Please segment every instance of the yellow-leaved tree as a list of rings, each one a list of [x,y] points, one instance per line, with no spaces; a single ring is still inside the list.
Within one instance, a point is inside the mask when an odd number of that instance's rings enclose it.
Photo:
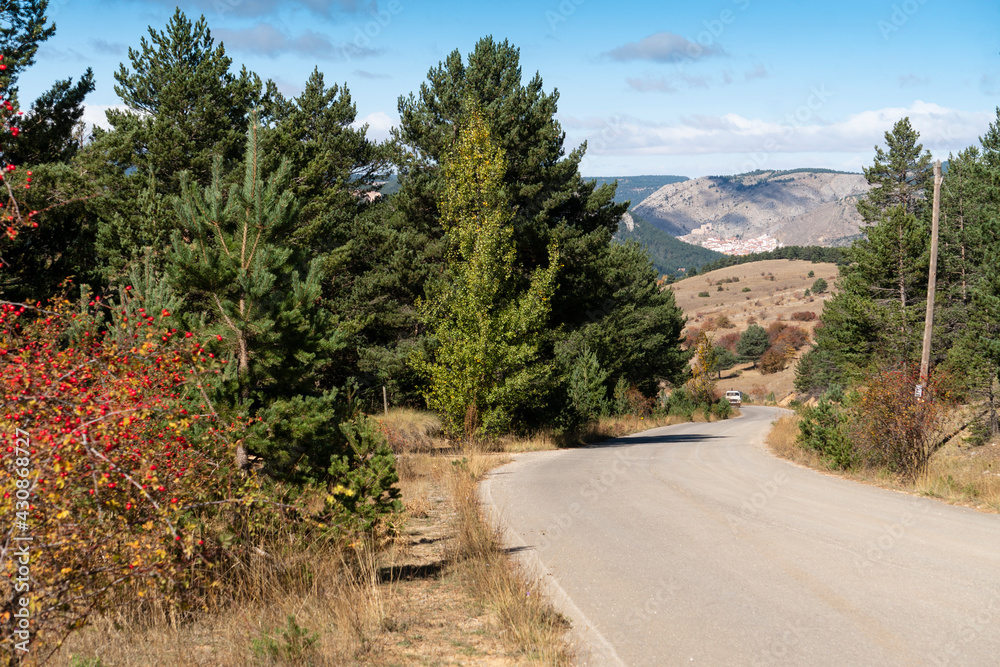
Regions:
[[[425,395],[429,407],[441,413],[451,434],[468,438],[494,435],[509,430],[517,406],[530,403],[552,371],[539,357],[539,339],[548,319],[558,265],[558,252],[554,245],[548,248],[548,266],[534,271],[527,281],[517,272],[510,200],[502,182],[508,165],[503,151],[493,139],[483,113],[469,101],[456,143],[444,162],[445,188],[440,206],[442,226],[447,236],[448,252],[444,279],[428,290],[428,297],[419,304],[422,320],[433,331],[437,345],[430,356],[414,359],[415,366],[430,380]]]

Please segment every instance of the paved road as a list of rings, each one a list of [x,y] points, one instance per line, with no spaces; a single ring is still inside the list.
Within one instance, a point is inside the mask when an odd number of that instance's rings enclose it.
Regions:
[[[694,423],[658,429],[584,449],[526,454],[491,474],[480,490],[507,528],[508,544],[536,569],[558,606],[572,619],[585,644],[583,665],[1000,665],[1000,517],[854,483],[791,465],[768,454],[761,440],[779,410],[746,407],[742,418],[712,424]]]

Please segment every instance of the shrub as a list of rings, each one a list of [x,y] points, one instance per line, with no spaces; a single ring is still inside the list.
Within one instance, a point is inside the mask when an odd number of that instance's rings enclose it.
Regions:
[[[769,348],[761,357],[759,361],[759,367],[761,374],[765,375],[777,373],[784,370],[790,361],[791,351],[789,347],[783,345]]]
[[[791,319],[794,321],[812,321],[817,318],[817,314],[812,311],[798,311],[791,314]]]
[[[729,319],[727,315],[721,314],[715,318],[714,323],[715,328],[720,329],[729,329],[735,327],[734,323]]]
[[[724,288],[720,284],[717,288],[717,292],[723,292],[724,290]]]
[[[800,432],[797,439],[803,446],[820,454],[833,468],[848,469],[856,465],[857,459],[848,431],[847,420],[840,407],[824,397],[815,408],[805,407],[799,426]]]
[[[819,278],[812,284],[811,290],[813,294],[820,294],[826,291],[828,287],[827,281],[823,278]]]
[[[938,432],[945,413],[945,397],[934,383],[925,388],[922,400],[914,397],[914,388],[919,380],[919,373],[915,367],[893,364],[876,369],[858,392],[857,406],[853,412],[854,422],[853,434],[861,460],[868,467],[883,468],[912,480],[924,471],[931,456],[943,443]]]
[[[698,297],[700,297],[705,298],[710,296],[709,292],[705,291],[702,291],[698,293]]]
[[[742,292],[744,293],[751,292],[751,288],[749,287],[743,287],[741,291]]]
[[[812,278],[815,276],[815,272],[812,270],[810,270],[807,275],[808,278]]]
[[[723,334],[716,339],[715,343],[717,347],[723,347],[731,352],[735,353],[738,342],[740,338],[740,333],[736,332],[732,332]]]

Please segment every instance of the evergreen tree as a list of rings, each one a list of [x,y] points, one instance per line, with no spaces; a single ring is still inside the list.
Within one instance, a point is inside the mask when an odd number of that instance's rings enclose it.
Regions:
[[[720,346],[715,346],[714,350],[716,361],[716,367],[718,371],[718,379],[722,379],[721,374],[723,370],[729,370],[738,363],[738,357],[731,351],[728,348]]]
[[[737,345],[737,354],[742,361],[749,361],[753,362],[755,367],[758,360],[768,348],[770,344],[769,337],[766,330],[758,324],[752,324],[741,335]]]
[[[654,396],[661,381],[676,385],[682,384],[687,375],[690,355],[681,349],[682,331],[686,322],[683,312],[677,305],[672,290],[662,289],[657,283],[657,275],[648,254],[635,241],[611,246],[600,270],[608,281],[607,297],[597,309],[588,313],[590,322],[564,335],[556,345],[556,360],[564,375],[569,372],[573,360],[586,348],[594,350],[613,381],[623,378],[630,387],[635,387],[646,396]]]
[[[178,222],[169,198],[181,192],[180,174],[186,171],[191,182],[203,186],[211,182],[214,159],[221,158],[221,174],[230,174],[243,152],[249,110],[265,102],[260,79],[243,68],[237,76],[229,72],[232,63],[222,44],[216,45],[204,17],[193,23],[178,8],[163,32],[149,28],[149,39],[142,38],[138,49],[128,49],[129,67],[121,63],[114,88],[126,108],[107,111],[111,131],[95,130],[94,145],[90,147],[88,161],[95,173],[101,173],[109,193],[102,206],[97,250],[109,276],[145,252],[157,253],[169,245],[170,231]]]
[[[481,431],[492,436],[510,428],[515,407],[534,399],[551,368],[538,358],[540,331],[546,323],[558,265],[555,246],[550,247],[548,267],[534,271],[527,289],[522,289],[515,278],[515,251],[509,219],[510,207],[503,178],[507,168],[504,152],[492,138],[491,132],[474,99],[469,99],[455,148],[445,159],[441,221],[449,243],[447,282],[437,285],[421,308],[423,319],[430,327],[438,343],[432,360],[418,362],[430,378],[427,404],[444,415],[450,431],[472,438]]]
[[[568,398],[582,421],[594,420],[607,413],[609,409],[607,380],[610,375],[601,366],[596,353],[586,346],[573,363],[570,373],[568,384]]]
[[[863,168],[867,182],[874,187],[858,202],[858,210],[867,224],[875,224],[888,210],[899,207],[909,214],[919,216],[930,203],[927,195],[932,184],[931,156],[917,141],[920,135],[912,127],[907,116],[895,123],[891,131],[885,133],[887,151],[875,145],[875,158],[872,166]]]
[[[302,204],[296,236],[290,242],[318,255],[326,255],[350,242],[353,221],[366,207],[385,177],[389,158],[387,149],[366,138],[367,127],[354,128],[357,110],[346,85],[327,87],[322,73],[316,68],[307,80],[304,91],[296,98],[287,100],[274,89],[269,94],[273,124],[262,133],[261,144],[266,170],[275,169],[281,160],[287,160],[296,177],[290,185],[295,196]]]
[[[203,332],[218,336],[221,348],[232,362],[220,398],[239,414],[252,419],[260,418],[248,432],[245,442],[247,452],[263,459],[270,475],[297,481],[322,481],[329,478],[333,459],[349,450],[340,426],[353,418],[353,411],[336,390],[320,391],[315,378],[341,344],[335,321],[321,305],[320,260],[299,261],[287,243],[296,230],[299,207],[289,187],[290,178],[287,163],[265,178],[261,171],[256,122],[250,122],[242,182],[226,188],[221,173],[223,157],[217,157],[211,185],[203,189],[185,173],[181,177],[183,196],[176,202],[181,229],[174,231],[168,268],[171,282],[191,313],[204,312]],[[245,466],[245,454],[239,450],[234,457]]]

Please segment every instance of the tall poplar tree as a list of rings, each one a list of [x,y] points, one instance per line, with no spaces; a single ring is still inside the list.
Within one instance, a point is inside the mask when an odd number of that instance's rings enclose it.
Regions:
[[[541,332],[547,321],[558,268],[558,253],[554,244],[549,246],[547,267],[535,269],[526,288],[517,279],[513,231],[509,222],[511,208],[503,178],[507,170],[506,159],[474,99],[468,101],[455,146],[445,158],[441,221],[448,245],[445,278],[421,305],[422,318],[438,341],[432,359],[417,362],[431,382],[426,397],[430,407],[443,413],[451,432],[474,438],[480,432],[493,436],[510,429],[514,409],[538,396],[538,388],[552,369],[538,357]]]

